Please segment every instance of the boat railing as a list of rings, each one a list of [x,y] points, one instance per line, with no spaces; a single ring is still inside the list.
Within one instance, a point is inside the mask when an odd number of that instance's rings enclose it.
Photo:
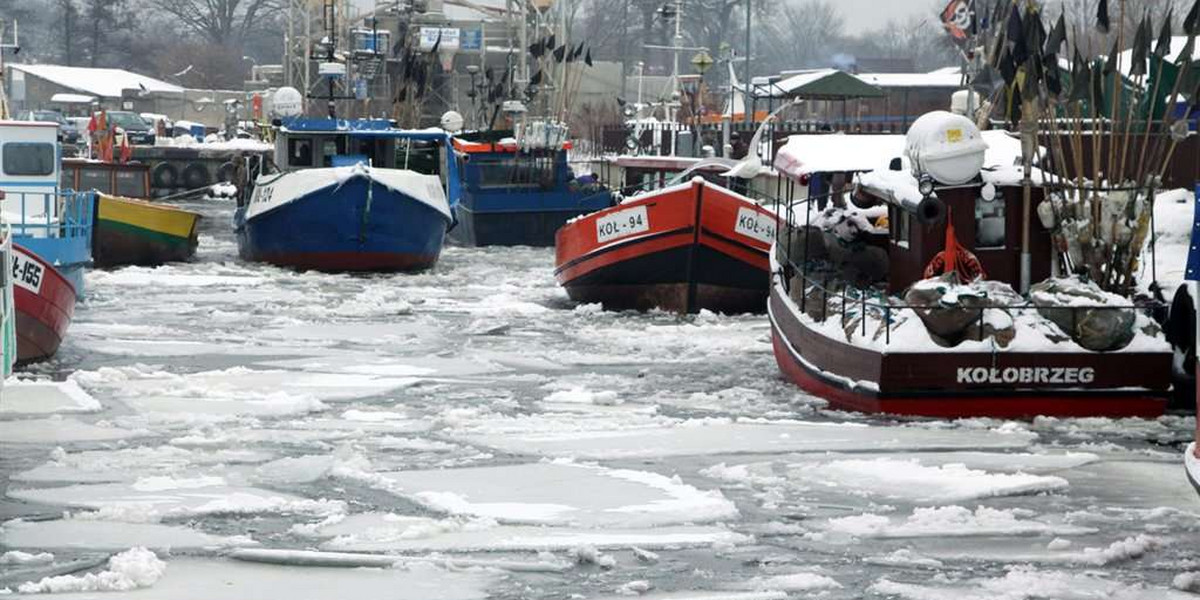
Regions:
[[[952,305],[920,305],[907,303],[876,288],[862,288],[831,274],[831,269],[821,261],[809,259],[807,255],[810,241],[807,237],[813,229],[812,210],[827,202],[840,192],[829,193],[785,202],[780,200],[776,205],[777,231],[776,256],[781,268],[781,284],[788,295],[799,307],[801,312],[822,323],[833,317],[838,317],[842,330],[857,317],[856,327],[865,338],[868,334],[869,320],[880,324],[884,346],[891,345],[891,331],[897,324],[897,317],[905,311],[911,311],[914,317],[920,312],[959,310],[975,312],[976,340],[983,341],[988,335],[985,325],[988,310],[1002,310],[1014,318],[1021,314],[1036,313],[1044,316],[1049,310],[1058,315],[1067,314],[1074,332],[1090,312],[1099,310],[1138,311],[1148,314],[1163,314],[1168,305],[1157,300],[1118,305],[1097,303],[1066,306],[1038,306],[1026,298],[1023,304],[1000,306],[984,302],[974,308]],[[791,252],[798,244],[804,249],[805,257],[794,257]],[[792,290],[797,283],[803,287],[797,297]],[[840,289],[832,289],[829,284],[841,282]],[[805,212],[802,222],[797,213],[798,208]],[[794,238],[802,228],[804,240]],[[814,311],[808,309],[815,303]],[[880,336],[877,328],[875,338]]]
[[[877,289],[866,289],[846,284],[839,289],[832,289],[830,283],[838,280],[832,277],[819,277],[796,272],[794,264],[789,263],[791,276],[785,268],[783,285],[802,312],[817,322],[823,323],[832,318],[838,318],[841,329],[849,334],[847,324],[857,320],[855,327],[864,338],[869,335],[869,321],[880,323],[873,336],[877,340],[882,332],[884,346],[891,345],[891,333],[903,311],[912,311],[912,315],[942,311],[970,311],[974,313],[975,341],[984,341],[989,335],[986,327],[988,310],[998,310],[1009,314],[1014,320],[1019,315],[1033,313],[1042,317],[1048,312],[1068,315],[1072,331],[1078,331],[1080,322],[1085,322],[1093,311],[1139,311],[1148,315],[1166,309],[1166,304],[1156,300],[1122,305],[1096,304],[1061,306],[1036,305],[1027,299],[1023,304],[1007,305],[993,305],[983,302],[979,306],[969,307],[958,305],[927,305],[911,304],[889,296]],[[803,287],[798,298],[790,292],[798,281]],[[814,311],[808,311],[814,305]]]
[[[6,192],[4,202],[5,209],[12,215],[19,215],[21,219],[10,224],[14,236],[44,238],[88,238],[91,234],[96,196],[95,191],[81,192],[67,189],[56,192]]]

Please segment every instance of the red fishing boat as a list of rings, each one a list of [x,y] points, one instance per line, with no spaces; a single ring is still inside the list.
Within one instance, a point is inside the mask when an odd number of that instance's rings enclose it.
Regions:
[[[51,265],[18,244],[12,246],[12,262],[11,266],[16,314],[17,362],[23,364],[49,358],[55,354],[72,319],[76,301],[75,287]]]
[[[769,274],[768,251],[775,237],[776,216],[752,200],[697,176],[688,182],[630,198],[625,203],[581,217],[563,226],[556,234],[556,278],[574,301],[603,304],[607,308],[644,310],[653,308],[692,313],[704,309],[728,313],[765,311]]]

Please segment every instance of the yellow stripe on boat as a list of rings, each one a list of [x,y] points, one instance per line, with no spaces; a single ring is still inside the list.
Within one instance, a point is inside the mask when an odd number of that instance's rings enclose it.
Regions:
[[[97,219],[121,223],[145,229],[165,235],[189,238],[193,232],[200,215],[189,211],[135,199],[100,194],[98,202]]]

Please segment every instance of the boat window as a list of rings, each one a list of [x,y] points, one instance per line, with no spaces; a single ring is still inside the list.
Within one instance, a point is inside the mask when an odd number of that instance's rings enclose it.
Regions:
[[[990,201],[977,197],[975,204],[976,231],[975,240],[975,249],[1005,248],[1006,243],[1006,226],[1005,201],[998,190],[995,197]]]
[[[124,171],[118,170],[115,174],[115,194],[123,196],[137,198],[144,198],[148,196],[145,186],[145,179],[142,172],[138,171]]]
[[[108,169],[100,168],[85,168],[80,170],[80,177],[79,190],[96,190],[106,193],[111,193],[111,188],[110,173]]]
[[[18,142],[11,142],[3,145],[3,172],[8,175],[35,176],[42,176],[54,174],[56,163],[55,145],[48,143]]]
[[[907,211],[900,208],[892,208],[893,218],[889,219],[892,226],[891,236],[894,244],[908,249],[911,235],[911,216]]]
[[[312,140],[309,138],[288,138],[288,166],[297,167],[309,167],[313,166],[313,162]]]
[[[75,177],[76,169],[71,167],[64,166],[60,174],[60,187],[63,189],[75,189]]]
[[[345,137],[339,136],[321,139],[321,155],[322,159],[321,166],[326,167],[332,167],[334,162],[333,157],[345,153]]]
[[[410,139],[404,139],[397,142],[395,154],[396,168],[412,170],[419,173],[431,175],[440,175],[442,156],[438,142],[433,141]]]
[[[483,188],[494,187],[509,187],[511,186],[552,188],[554,183],[554,164],[552,160],[546,160],[535,158],[507,159],[483,161],[476,163],[479,173],[478,185]]]

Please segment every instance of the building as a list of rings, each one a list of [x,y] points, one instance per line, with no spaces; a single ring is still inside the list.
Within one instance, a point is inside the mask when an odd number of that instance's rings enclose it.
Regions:
[[[37,64],[6,64],[5,80],[11,110],[16,113],[23,110],[56,109],[69,115],[86,116],[92,101],[110,110],[128,110],[140,113],[162,114],[172,119],[199,122],[211,127],[220,127],[225,121],[224,102],[230,99],[245,100],[245,93],[241,91],[188,89],[177,85],[122,69],[92,68]]]

